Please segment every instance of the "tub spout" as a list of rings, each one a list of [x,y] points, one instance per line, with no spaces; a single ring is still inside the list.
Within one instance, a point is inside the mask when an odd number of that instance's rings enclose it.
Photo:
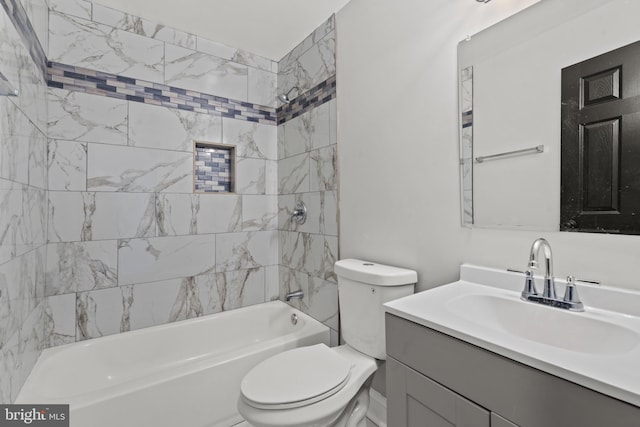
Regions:
[[[296,298],[300,299],[303,298],[304,294],[305,293],[301,290],[297,290],[297,291],[290,292],[285,295],[285,299],[286,301],[290,301],[292,298]]]

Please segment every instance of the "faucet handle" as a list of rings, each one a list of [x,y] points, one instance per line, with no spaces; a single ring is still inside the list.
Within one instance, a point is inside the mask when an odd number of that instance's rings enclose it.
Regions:
[[[570,275],[566,280],[567,282],[563,301],[569,305],[569,309],[575,311],[584,311],[584,307],[582,302],[581,302],[577,292],[576,281],[575,277]]]
[[[532,270],[529,269],[525,271],[525,285],[523,290],[521,294],[522,299],[527,300],[529,296],[534,296],[538,294],[535,286],[535,282]]]

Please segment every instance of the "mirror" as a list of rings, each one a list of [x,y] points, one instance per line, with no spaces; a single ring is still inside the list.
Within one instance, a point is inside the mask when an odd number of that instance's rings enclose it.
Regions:
[[[458,44],[462,221],[464,226],[554,231],[559,230],[560,204],[561,70],[571,65],[640,40],[640,0],[543,0]],[[504,153],[513,153],[503,156],[493,156]]]

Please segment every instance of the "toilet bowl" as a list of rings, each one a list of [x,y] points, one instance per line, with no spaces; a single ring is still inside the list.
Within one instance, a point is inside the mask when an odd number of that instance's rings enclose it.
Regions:
[[[252,369],[243,379],[241,385],[241,395],[238,405],[239,411],[248,422],[256,427],[323,426],[347,426],[346,420],[338,421],[352,401],[378,367],[378,361],[355,350],[346,345],[330,348],[323,344],[319,344],[309,347],[304,347],[282,353],[264,361]],[[363,418],[368,404],[368,388],[366,388],[366,405],[359,404],[364,409]],[[360,401],[365,397],[359,396]]]
[[[418,274],[413,271],[357,260],[349,259],[336,262],[335,269],[337,274],[342,328],[345,344],[331,349],[323,344],[289,350],[263,361],[246,374],[241,383],[241,393],[238,403],[238,412],[254,427],[291,427],[296,426],[315,427],[363,427],[369,403],[369,391],[370,379],[386,355],[384,349],[384,310],[382,306],[385,302],[413,293]]]

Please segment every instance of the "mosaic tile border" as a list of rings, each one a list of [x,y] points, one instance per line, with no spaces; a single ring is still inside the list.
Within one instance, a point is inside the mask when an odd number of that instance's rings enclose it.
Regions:
[[[336,76],[334,75],[297,97],[289,104],[274,108],[166,85],[54,62],[49,62],[22,5],[19,0],[0,0],[12,22],[19,32],[33,59],[41,68],[48,86],[74,91],[78,91],[92,94],[178,109],[216,115],[223,117],[271,125],[282,124],[335,98],[336,94]]]
[[[336,98],[336,74],[325,80],[294,99],[289,104],[285,104],[277,108],[277,124],[280,125],[317,107],[331,100]]]
[[[272,125],[276,123],[276,113],[275,108],[235,100],[199,92],[122,76],[58,63],[50,62],[47,77],[48,86],[67,90],[78,91],[115,98],[195,112],[218,115],[224,117]]]
[[[10,19],[22,38],[33,60],[40,68],[45,78],[46,78],[47,61],[46,54],[37,37],[31,23],[28,18],[25,10],[19,0],[0,0]]]
[[[235,146],[230,146],[210,143],[199,141],[195,141],[194,146],[194,162],[195,167],[194,188],[194,193],[199,193],[228,194],[234,192],[234,184]]]

